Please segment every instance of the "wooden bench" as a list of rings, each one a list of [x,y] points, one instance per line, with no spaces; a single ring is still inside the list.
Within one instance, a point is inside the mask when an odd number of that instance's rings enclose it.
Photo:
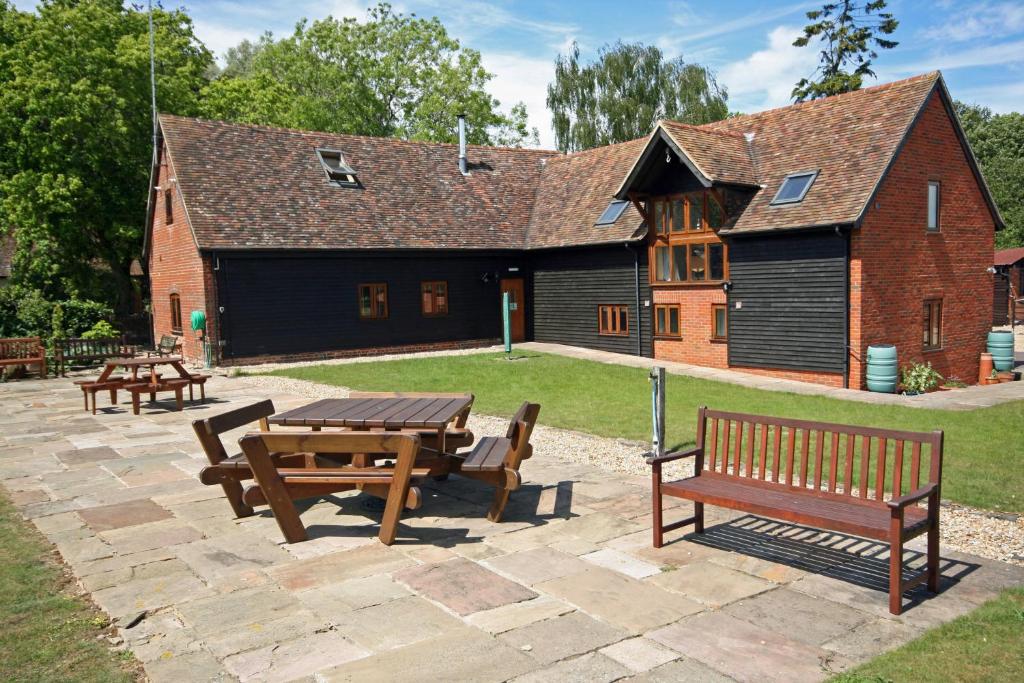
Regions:
[[[194,402],[193,386],[199,386],[201,397],[201,403],[205,403],[205,383],[213,376],[196,373],[190,373],[189,396],[190,402]]]
[[[190,380],[182,378],[162,379],[156,383],[148,382],[140,382],[124,384],[123,388],[131,393],[133,414],[140,415],[141,394],[150,394],[150,402],[155,402],[157,393],[169,391],[174,393],[177,411],[182,411],[184,407],[183,394],[184,389],[190,385]]]
[[[68,364],[78,362],[83,363],[88,362],[105,361],[111,358],[127,358],[134,357],[135,349],[125,344],[123,338],[88,339],[78,338],[63,338],[54,341],[54,356],[56,367],[56,373],[65,377]]]
[[[167,356],[172,356],[179,352],[181,347],[178,337],[171,335],[162,335],[160,341],[155,348],[146,351],[146,356],[150,357],[155,355],[160,357]]]
[[[104,390],[109,391],[111,406],[117,406],[117,391],[123,387],[126,381],[125,377],[110,377],[104,381],[88,380],[81,380],[74,382],[83,391],[84,407],[86,411],[90,411],[90,397],[91,399],[91,412],[95,415],[97,411],[96,398],[97,393]]]
[[[704,533],[704,504],[711,504],[890,543],[889,608],[892,614],[902,613],[902,593],[926,581],[929,590],[937,593],[939,581],[939,510],[943,439],[942,431],[926,433],[864,427],[717,411],[701,407],[698,412],[696,447],[647,458],[653,469],[653,545],[661,548],[665,532],[693,524],[697,533]],[[928,534],[926,570],[907,580],[903,579],[903,543],[922,534]],[[694,516],[668,524],[662,523],[662,495],[694,500]],[[662,464],[684,458],[694,458],[694,476],[676,481],[662,482]],[[922,468],[927,481],[921,485]],[[927,501],[925,509],[916,504]]]
[[[0,367],[13,366],[38,366],[40,378],[46,378],[47,372],[46,350],[39,337],[25,337],[21,338],[0,338]]]

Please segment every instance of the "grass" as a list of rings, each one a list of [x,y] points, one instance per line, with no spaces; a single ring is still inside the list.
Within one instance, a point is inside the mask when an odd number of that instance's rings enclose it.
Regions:
[[[1006,590],[997,598],[984,604],[972,612],[927,632],[921,637],[848,672],[832,679],[832,683],[881,683],[911,681],[919,683],[955,681],[966,683],[1020,680],[1024,667],[1024,587]]]
[[[107,626],[105,618],[85,601],[68,593],[68,582],[48,543],[38,532],[23,521],[6,497],[0,494],[0,681],[51,681],[112,682],[137,680],[135,660],[128,655],[118,655],[97,640]]]
[[[509,417],[525,399],[541,403],[541,423],[599,435],[649,441],[651,432],[650,393],[646,370],[536,353],[519,353],[519,360],[507,361],[502,353],[469,355],[305,367],[275,371],[271,374],[372,391],[471,391],[476,395],[475,412]],[[964,504],[1000,511],[1024,512],[1024,468],[1016,466],[1017,455],[1024,453],[1024,400],[972,411],[941,411],[872,404],[761,390],[696,378],[669,375],[667,383],[667,443],[676,444],[694,443],[697,408],[701,405],[744,412],[921,431],[946,430],[942,497]]]

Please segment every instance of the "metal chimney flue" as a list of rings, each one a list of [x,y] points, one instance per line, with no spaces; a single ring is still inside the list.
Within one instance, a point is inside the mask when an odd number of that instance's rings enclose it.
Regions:
[[[466,139],[465,114],[459,114],[458,117],[459,156],[458,161],[460,173],[464,175],[468,175],[468,166],[466,150]]]

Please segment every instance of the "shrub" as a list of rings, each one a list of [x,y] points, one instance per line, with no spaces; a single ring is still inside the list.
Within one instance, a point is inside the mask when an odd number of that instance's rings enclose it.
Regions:
[[[113,310],[105,304],[89,300],[72,299],[60,302],[63,313],[63,322],[65,335],[72,337],[81,336],[101,321],[110,321],[113,317]]]
[[[912,392],[926,392],[937,387],[943,378],[932,366],[930,362],[926,363],[915,363],[902,369],[901,374],[901,381],[905,391]]]
[[[108,321],[102,320],[94,324],[91,329],[81,334],[81,337],[85,339],[106,339],[118,337],[121,335]]]

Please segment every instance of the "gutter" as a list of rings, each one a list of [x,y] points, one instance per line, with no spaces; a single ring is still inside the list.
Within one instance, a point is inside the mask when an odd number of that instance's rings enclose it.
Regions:
[[[632,248],[630,242],[624,242],[623,246],[633,254],[634,260],[635,290],[635,296],[637,311],[637,356],[642,358],[642,331],[641,308],[640,282],[639,271],[639,254],[637,250]]]

